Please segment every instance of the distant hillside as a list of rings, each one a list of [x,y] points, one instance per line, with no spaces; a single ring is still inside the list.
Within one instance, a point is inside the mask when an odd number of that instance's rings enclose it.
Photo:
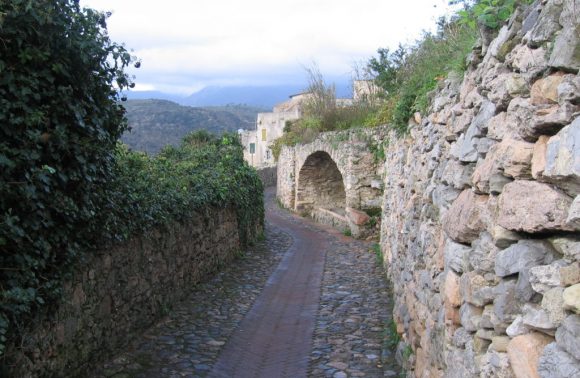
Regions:
[[[241,128],[250,129],[254,127],[257,114],[266,110],[238,105],[199,108],[184,106],[165,100],[129,100],[123,104],[127,110],[128,123],[131,130],[125,133],[121,139],[133,149],[155,154],[165,145],[177,145],[183,136],[192,131],[204,129],[213,133],[234,132]]]

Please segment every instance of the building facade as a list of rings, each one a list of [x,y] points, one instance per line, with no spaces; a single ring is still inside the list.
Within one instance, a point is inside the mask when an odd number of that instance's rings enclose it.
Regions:
[[[259,168],[273,166],[276,164],[271,150],[271,146],[274,141],[282,136],[286,122],[300,118],[303,103],[309,97],[309,93],[299,93],[301,94],[292,95],[288,101],[279,104],[274,107],[272,112],[258,114],[256,124],[254,130],[239,130],[240,139],[244,147],[244,158],[252,166]]]

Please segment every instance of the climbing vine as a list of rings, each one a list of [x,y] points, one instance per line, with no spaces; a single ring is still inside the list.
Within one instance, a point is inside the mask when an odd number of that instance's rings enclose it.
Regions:
[[[195,212],[206,208],[231,206],[236,209],[242,246],[256,237],[263,220],[262,184],[256,172],[243,161],[242,147],[234,134],[215,137],[202,132],[188,136],[180,147],[170,147],[154,158],[129,150],[117,141],[126,128],[125,112],[120,91],[133,86],[131,79],[123,70],[130,64],[140,65],[123,46],[110,41],[106,29],[107,15],[90,9],[82,9],[76,0],[0,0],[0,164],[0,357],[8,341],[17,341],[18,333],[42,308],[56,303],[61,293],[62,283],[82,256],[104,245],[121,241],[153,227],[160,227],[191,217]]]

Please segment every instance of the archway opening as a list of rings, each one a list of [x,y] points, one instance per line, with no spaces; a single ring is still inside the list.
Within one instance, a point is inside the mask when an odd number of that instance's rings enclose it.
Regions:
[[[343,215],[346,204],[346,194],[342,176],[336,164],[327,152],[319,151],[312,154],[308,157],[300,170],[299,174],[295,207],[296,211],[312,215],[313,211],[320,209],[326,209],[339,214]]]

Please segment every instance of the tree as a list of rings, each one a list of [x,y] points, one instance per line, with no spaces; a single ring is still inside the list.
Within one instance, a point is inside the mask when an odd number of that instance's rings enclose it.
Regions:
[[[91,232],[96,226],[93,218],[106,199],[106,185],[112,172],[115,146],[126,125],[123,108],[120,104],[120,91],[134,84],[124,70],[134,60],[122,45],[111,42],[106,29],[107,14],[80,7],[78,0],[0,0],[0,339],[0,356],[3,352],[6,332],[56,294],[62,274],[79,253],[91,245]]]

